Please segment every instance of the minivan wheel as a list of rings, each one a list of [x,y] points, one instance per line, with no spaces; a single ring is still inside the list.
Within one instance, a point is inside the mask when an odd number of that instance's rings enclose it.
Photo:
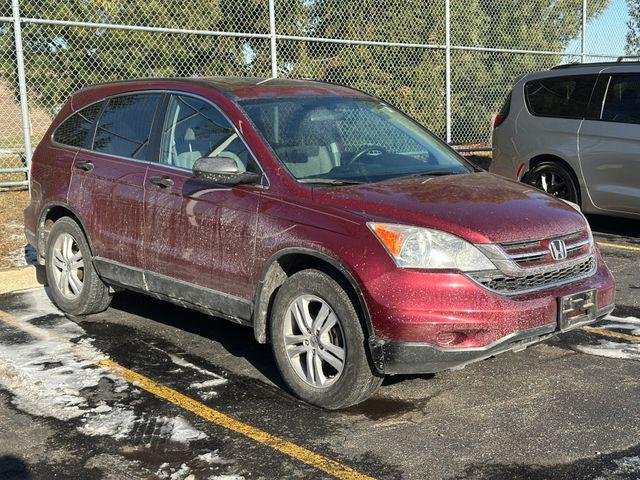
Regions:
[[[339,409],[361,402],[373,394],[382,382],[382,378],[373,372],[367,357],[365,339],[358,315],[349,296],[339,283],[323,272],[309,269],[301,271],[288,278],[278,291],[273,305],[270,324],[272,349],[280,372],[287,386],[296,396],[309,403],[328,409]]]
[[[577,183],[569,170],[561,164],[554,162],[544,162],[537,165],[528,173],[524,179],[525,182],[558,198],[579,204],[579,195]]]
[[[111,300],[111,296],[108,286],[99,278],[92,264],[90,251],[87,240],[77,223],[68,217],[64,217],[55,222],[47,238],[45,269],[51,294],[56,305],[65,312],[75,315],[81,315],[99,312],[107,308]]]

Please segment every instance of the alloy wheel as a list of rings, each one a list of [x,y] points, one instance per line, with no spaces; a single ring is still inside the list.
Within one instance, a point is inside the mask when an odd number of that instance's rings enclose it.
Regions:
[[[336,382],[344,371],[347,352],[346,345],[341,323],[337,315],[326,301],[314,295],[301,295],[292,302],[286,312],[286,317],[283,324],[285,348],[289,362],[298,376],[307,384],[319,388],[325,388]]]
[[[69,233],[61,233],[56,239],[54,243],[52,253],[52,263],[55,286],[64,297],[71,300],[76,299],[82,292],[84,281],[84,262],[82,253],[75,239]]]
[[[530,184],[542,190],[549,194],[562,199],[571,200],[571,193],[568,181],[561,173],[550,170],[542,170],[530,180]]]

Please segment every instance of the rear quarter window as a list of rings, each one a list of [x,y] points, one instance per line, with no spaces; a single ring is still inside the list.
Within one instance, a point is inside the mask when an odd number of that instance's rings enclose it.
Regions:
[[[527,106],[531,114],[539,116],[582,119],[585,115],[597,75],[582,75],[580,76],[566,76],[533,80],[525,84],[525,95]]]
[[[94,129],[94,124],[102,108],[104,102],[99,102],[86,107],[73,114],[60,124],[53,136],[53,140],[60,144],[82,148],[90,148]]]

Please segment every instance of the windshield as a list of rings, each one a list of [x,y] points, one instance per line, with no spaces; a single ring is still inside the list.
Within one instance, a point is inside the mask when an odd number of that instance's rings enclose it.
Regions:
[[[300,96],[287,98],[244,100],[240,104],[290,173],[300,181],[323,183],[340,182],[373,182],[404,176],[433,174],[437,175],[469,173],[474,169],[442,142],[417,123],[383,102],[369,98]]]

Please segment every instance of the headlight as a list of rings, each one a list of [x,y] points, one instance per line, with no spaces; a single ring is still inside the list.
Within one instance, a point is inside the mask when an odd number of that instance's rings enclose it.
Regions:
[[[456,269],[464,271],[496,270],[495,265],[473,245],[458,237],[441,231],[431,229],[393,224],[377,223],[369,222],[368,226],[384,246],[394,260],[397,266],[401,268],[446,269]]]

